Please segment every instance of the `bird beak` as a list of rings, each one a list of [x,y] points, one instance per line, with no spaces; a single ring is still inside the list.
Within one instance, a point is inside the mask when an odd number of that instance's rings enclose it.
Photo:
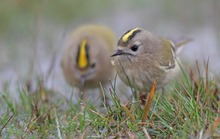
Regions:
[[[115,56],[124,54],[123,50],[118,50],[112,54],[111,57],[114,57]]]

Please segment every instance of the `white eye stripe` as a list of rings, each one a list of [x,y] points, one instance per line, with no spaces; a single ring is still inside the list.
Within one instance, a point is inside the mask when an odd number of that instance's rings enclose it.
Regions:
[[[134,43],[132,44],[135,45],[140,46],[141,44],[141,42],[137,41]]]

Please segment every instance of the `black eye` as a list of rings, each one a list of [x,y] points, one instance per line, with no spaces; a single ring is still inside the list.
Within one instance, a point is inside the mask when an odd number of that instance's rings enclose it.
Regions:
[[[97,65],[94,63],[92,65],[91,63],[91,68],[93,68]]]
[[[139,46],[140,45],[133,45],[130,49],[135,52],[138,50]]]

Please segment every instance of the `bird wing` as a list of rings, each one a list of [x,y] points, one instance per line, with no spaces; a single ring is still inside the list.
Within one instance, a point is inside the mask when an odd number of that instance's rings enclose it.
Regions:
[[[158,51],[158,55],[159,59],[158,58],[159,65],[161,68],[167,70],[175,68],[175,51],[174,46],[172,42],[166,39],[161,39],[160,45],[162,46],[158,49],[161,49]]]

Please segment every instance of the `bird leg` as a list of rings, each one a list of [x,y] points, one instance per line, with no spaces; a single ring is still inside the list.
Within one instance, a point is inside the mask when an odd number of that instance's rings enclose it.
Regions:
[[[80,100],[84,102],[85,100],[85,94],[84,96],[85,92],[84,89],[80,89],[79,96]]]

